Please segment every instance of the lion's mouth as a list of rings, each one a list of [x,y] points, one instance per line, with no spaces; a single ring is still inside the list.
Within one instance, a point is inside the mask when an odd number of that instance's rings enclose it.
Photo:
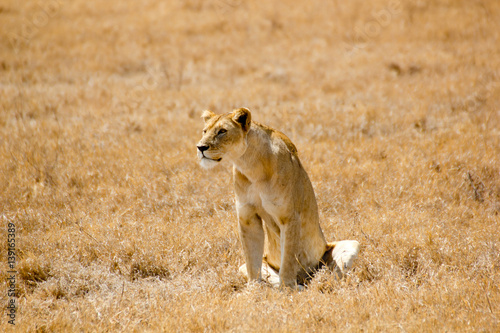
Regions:
[[[219,162],[223,159],[222,158],[218,158],[216,159],[205,156],[203,152],[202,155],[202,159],[205,159],[213,161]]]
[[[215,159],[209,158],[205,156],[203,157],[206,159],[208,159],[214,161],[219,162],[223,159],[221,158]]]

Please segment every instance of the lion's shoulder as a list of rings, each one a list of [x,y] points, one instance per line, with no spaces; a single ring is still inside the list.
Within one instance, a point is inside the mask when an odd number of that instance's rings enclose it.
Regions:
[[[288,150],[291,154],[296,155],[298,154],[298,151],[296,147],[290,139],[283,133],[277,130],[265,125],[255,122],[254,121],[254,125],[258,126],[260,128],[265,131],[266,134],[272,139],[276,139],[283,142],[286,146]]]

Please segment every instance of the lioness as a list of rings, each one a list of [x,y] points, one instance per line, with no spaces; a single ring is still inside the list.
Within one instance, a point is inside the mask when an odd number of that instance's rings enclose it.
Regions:
[[[317,204],[311,182],[299,159],[297,149],[288,137],[282,133],[264,125],[251,121],[251,112],[244,107],[223,115],[217,115],[210,111],[204,111],[202,117],[205,122],[202,138],[197,145],[200,165],[208,169],[225,160],[232,162],[239,230],[246,264],[240,267],[240,272],[246,275],[249,281],[265,279],[274,286],[294,288],[305,281],[316,270],[325,265],[340,275],[352,266],[353,261],[357,256],[360,244],[356,241],[326,242],[320,226]]]

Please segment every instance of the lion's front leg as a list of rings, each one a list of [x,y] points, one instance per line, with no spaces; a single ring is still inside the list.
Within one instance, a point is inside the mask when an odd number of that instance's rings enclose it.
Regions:
[[[279,273],[268,264],[267,262],[263,261],[262,263],[261,274],[262,280],[268,283],[273,287],[279,287],[280,283]],[[248,277],[248,273],[247,271],[246,264],[244,264],[239,268],[239,272],[246,277]]]
[[[256,212],[254,207],[250,205],[245,205],[238,208],[238,221],[240,237],[244,253],[245,258],[248,281],[257,280],[261,281],[261,269],[263,257],[264,245],[264,241],[265,237],[261,218]]]
[[[300,245],[299,243],[300,239],[300,218],[297,216],[284,221],[283,222],[280,240],[281,254],[281,265],[279,273],[280,279],[280,287],[286,287],[297,288],[297,274],[299,265],[297,257]]]

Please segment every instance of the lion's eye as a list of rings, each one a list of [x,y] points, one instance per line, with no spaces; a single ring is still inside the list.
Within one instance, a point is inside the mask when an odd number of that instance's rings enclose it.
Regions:
[[[205,128],[203,131],[203,134],[206,134],[207,130]]]
[[[217,133],[217,135],[223,134],[227,132],[227,130],[223,128],[221,128]]]

